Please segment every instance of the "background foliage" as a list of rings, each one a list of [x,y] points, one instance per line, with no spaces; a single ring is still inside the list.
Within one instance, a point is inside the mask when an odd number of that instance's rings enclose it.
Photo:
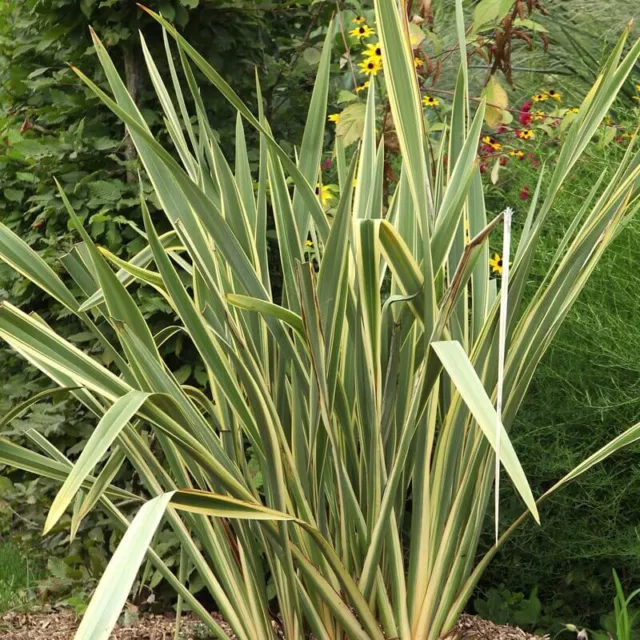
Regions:
[[[60,180],[95,240],[126,260],[144,246],[136,227],[141,224],[137,177],[138,165],[120,123],[82,85],[68,65],[73,64],[101,83],[104,79],[91,43],[89,26],[98,31],[120,67],[124,69],[147,121],[162,135],[163,124],[157,113],[145,107],[152,90],[147,76],[143,73],[138,31],[143,28],[150,48],[158,61],[165,60],[160,31],[133,2],[114,0],[17,0],[0,6],[0,219],[59,270],[58,259],[71,248],[73,240],[53,178]],[[276,136],[287,141],[299,138],[315,63],[313,55],[305,54],[315,44],[314,25],[328,21],[328,3],[313,6],[311,0],[284,3],[259,0],[208,1],[192,0],[152,0],[146,3],[174,21],[214,66],[230,80],[243,99],[255,104],[255,68],[261,77],[267,109],[277,124]],[[0,512],[0,535],[17,528],[22,540],[61,557],[49,560],[49,579],[43,588],[54,596],[66,593],[81,609],[83,600],[74,590],[85,590],[102,572],[110,543],[102,520],[91,518],[70,548],[66,524],[42,541],[40,537],[46,506],[52,498],[53,484],[14,473],[0,479],[0,492],[8,501]],[[24,420],[12,422],[11,431],[35,427],[73,457],[79,454],[94,425],[75,402],[38,403]],[[87,338],[74,319],[4,265],[0,265],[0,299],[12,299],[54,322],[71,341],[88,349]],[[49,383],[2,345],[0,349],[0,415]],[[233,135],[235,121],[227,103],[207,85],[203,97],[217,133],[223,141]],[[188,350],[178,338],[167,343],[164,348],[174,360],[182,382],[204,383],[203,372],[190,366]],[[147,290],[137,301],[150,325],[157,330],[171,321],[166,304]],[[11,506],[20,506],[19,517]]]

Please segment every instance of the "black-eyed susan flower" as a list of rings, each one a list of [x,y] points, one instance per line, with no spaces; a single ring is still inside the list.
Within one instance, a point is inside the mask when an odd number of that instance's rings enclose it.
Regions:
[[[366,20],[367,19],[363,16],[357,16],[351,21],[355,24],[360,25],[365,24]]]
[[[374,44],[368,44],[362,55],[366,58],[371,58],[382,59],[382,48],[380,43],[376,43]]]
[[[493,257],[489,261],[489,265],[493,273],[498,275],[502,275],[503,269],[503,261],[501,257],[498,253],[494,253]]]
[[[533,130],[529,129],[522,129],[517,132],[517,136],[519,139],[526,140],[530,140],[535,138],[535,135]]]
[[[520,160],[521,160],[525,157],[525,153],[521,150],[511,150],[508,152],[510,157],[514,157]]]
[[[328,121],[333,123],[338,124],[340,120],[340,113],[336,113],[334,114],[330,114],[328,117]]]
[[[364,24],[352,29],[349,33],[349,35],[356,38],[360,40],[367,38],[375,34],[375,32],[372,28],[365,24]]]
[[[494,140],[489,136],[483,136],[482,141],[485,145],[490,146],[492,150],[496,151],[500,151],[502,148],[502,144]]]
[[[370,81],[367,81],[363,83],[363,84],[356,87],[355,88],[355,92],[358,93],[368,88],[370,84]]]
[[[427,95],[425,95],[422,100],[422,104],[426,107],[436,107],[440,104],[438,98]]]
[[[360,63],[359,62],[360,73],[370,76],[375,76],[380,71],[382,67],[382,63],[381,59],[373,58],[369,58]]]
[[[327,185],[321,185],[318,183],[315,190],[324,209],[329,204],[333,197],[331,192],[331,188]]]
[[[550,90],[546,92],[547,96],[552,99],[557,101],[561,101],[561,93],[555,90]]]
[[[550,96],[546,93],[541,92],[534,95],[532,97],[533,102],[541,102],[546,101],[549,97]]]

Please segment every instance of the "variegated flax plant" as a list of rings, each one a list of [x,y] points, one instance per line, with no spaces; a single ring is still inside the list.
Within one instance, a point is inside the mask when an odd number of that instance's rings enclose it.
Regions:
[[[527,212],[521,212],[507,295],[500,296],[489,272],[489,234],[503,223],[500,215],[487,219],[476,155],[485,105],[470,108],[465,56],[458,74],[450,125],[439,151],[429,154],[403,2],[375,1],[386,87],[402,162],[400,178],[388,201],[383,200],[384,140],[376,139],[376,82],[369,86],[363,139],[356,152],[347,155],[338,137],[335,148],[341,191],[334,215],[328,218],[316,192],[324,137],[334,25],[328,29],[300,148],[293,159],[275,142],[258,100],[257,112],[244,104],[219,74],[160,16],[149,12],[164,28],[170,74],[164,79],[142,40],[145,58],[174,148],[169,152],[155,140],[98,37],[93,40],[111,90],[108,94],[77,70],[79,77],[125,123],[171,230],[160,235],[142,200],[147,247],[127,263],[93,244],[61,190],[80,242],[61,262],[84,295],[80,300],[36,253],[5,227],[0,227],[0,257],[80,318],[111,357],[108,367],[62,338],[40,318],[5,302],[0,305],[0,338],[95,415],[96,428],[75,464],[38,433],[31,433],[34,451],[0,439],[0,462],[61,481],[62,486],[48,514],[47,531],[72,507],[72,533],[92,508],[104,509],[125,534],[93,596],[76,638],[106,640],[145,559],[177,591],[178,605],[195,611],[217,639],[230,636],[189,590],[189,580],[203,583],[239,640],[274,640],[280,627],[287,639],[436,640],[451,630],[491,557],[518,524],[530,517],[537,521],[540,501],[620,448],[640,438],[640,424],[629,428],[535,500],[508,434],[539,361],[607,247],[640,205],[640,157],[633,138],[623,161],[591,194],[560,244],[545,278],[535,286],[529,282],[535,253],[561,187],[595,133],[640,54],[640,42],[628,47],[624,34],[573,121],[551,169],[540,180]],[[478,539],[492,514],[496,449],[505,474],[523,501],[523,514],[482,558],[477,558]],[[238,110],[234,166],[230,166],[211,129],[196,81],[196,67]],[[178,333],[191,340],[210,382],[202,389],[180,384],[160,355],[159,345]],[[153,336],[128,289],[143,285],[155,288],[175,312],[177,324]],[[272,295],[266,239],[267,216],[274,216],[283,286],[278,300]],[[181,566],[174,572],[153,549],[154,536],[161,527],[170,528],[181,544]],[[125,459],[137,471],[145,493],[137,496],[112,484]],[[245,137],[247,125],[259,134],[259,172],[251,174]],[[464,47],[465,29],[458,1],[457,33]],[[28,401],[3,418],[4,423],[28,409]],[[307,240],[314,240],[313,260],[305,260]],[[504,376],[497,372],[504,340]],[[498,386],[503,390],[499,419],[496,409]],[[507,305],[501,332],[501,297]]]

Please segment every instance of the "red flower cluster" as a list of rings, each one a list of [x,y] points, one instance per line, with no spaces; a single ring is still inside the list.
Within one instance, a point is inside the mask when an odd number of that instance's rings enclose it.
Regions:
[[[532,120],[532,116],[530,111],[534,103],[530,100],[523,103],[520,110],[518,120],[523,126],[528,127]]]

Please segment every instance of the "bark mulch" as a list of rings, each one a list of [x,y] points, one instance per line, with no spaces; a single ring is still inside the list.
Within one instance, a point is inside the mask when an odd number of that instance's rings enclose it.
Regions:
[[[30,613],[7,613],[0,617],[0,640],[72,640],[79,623],[79,618],[69,611],[53,611]],[[497,625],[474,616],[463,614],[452,633],[444,640],[548,640],[548,636],[534,636],[516,628],[504,625]],[[135,622],[118,625],[109,640],[173,640],[175,618],[169,615],[142,614]],[[192,618],[184,617],[182,627],[181,640],[207,640],[209,637],[202,625]],[[228,630],[230,628],[221,620],[220,624]]]
[[[0,640],[72,640],[81,619],[68,610],[51,611],[33,613],[11,612],[0,616]],[[173,640],[175,631],[175,616],[147,614],[145,613],[133,620],[118,625],[110,637],[110,640]],[[210,637],[203,625],[193,618],[184,616],[181,628],[180,640],[208,640]],[[230,629],[225,623],[219,621],[223,628]]]
[[[460,640],[537,640],[549,639],[549,636],[536,636],[525,632],[517,628],[505,625],[498,625],[474,616],[463,614],[457,624],[455,628],[446,640],[452,640],[457,637]]]

